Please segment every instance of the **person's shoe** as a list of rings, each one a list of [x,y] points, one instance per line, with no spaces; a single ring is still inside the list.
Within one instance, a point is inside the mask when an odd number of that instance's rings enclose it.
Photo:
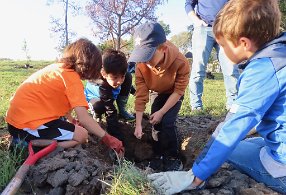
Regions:
[[[192,111],[202,111],[203,110],[202,107],[196,107],[192,108]]]
[[[181,160],[177,158],[172,158],[168,157],[170,158],[164,158],[163,162],[164,166],[164,171],[181,171],[183,168],[183,164]]]
[[[135,120],[135,116],[131,114],[130,114],[127,112],[123,114],[119,114],[119,118],[121,118],[126,121],[129,122],[134,122]]]
[[[153,158],[150,162],[149,160],[147,167],[149,167],[153,169],[155,171],[159,171],[159,172],[164,170],[163,157],[164,156],[160,156]]]

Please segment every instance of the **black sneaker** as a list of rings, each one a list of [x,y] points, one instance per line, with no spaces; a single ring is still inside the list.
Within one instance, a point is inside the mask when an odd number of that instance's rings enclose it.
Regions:
[[[153,169],[155,171],[159,171],[159,172],[164,170],[163,158],[162,156],[158,157],[160,156],[153,158],[150,162],[149,160],[147,167],[149,167]]]
[[[177,158],[172,158],[168,157],[170,158],[164,158],[163,162],[164,166],[164,171],[181,171],[183,168],[183,164],[181,160]]]

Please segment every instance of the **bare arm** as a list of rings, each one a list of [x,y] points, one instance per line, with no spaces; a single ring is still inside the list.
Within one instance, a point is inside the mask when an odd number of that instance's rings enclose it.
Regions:
[[[137,111],[136,112],[136,125],[134,135],[137,137],[135,138],[141,139],[142,135],[143,135],[142,128],[142,124],[143,112]]]
[[[88,132],[97,136],[101,138],[104,136],[106,132],[102,129],[96,121],[90,116],[85,107],[75,107],[74,109],[76,113],[78,119],[80,123],[83,127],[87,129]]]
[[[71,110],[66,114],[65,118],[66,117],[68,121],[72,123],[74,119],[71,114],[72,112],[72,110]]]
[[[169,97],[165,104],[164,105],[161,109],[154,113],[150,116],[150,122],[152,125],[157,124],[161,121],[162,118],[168,110],[174,106],[179,100],[181,97],[182,96],[175,92],[173,92]]]

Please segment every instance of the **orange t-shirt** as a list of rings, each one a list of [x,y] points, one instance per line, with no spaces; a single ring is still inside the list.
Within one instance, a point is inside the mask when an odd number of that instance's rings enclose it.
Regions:
[[[14,95],[10,101],[10,105],[8,111],[7,110],[6,122],[20,129],[27,128],[34,129],[50,121],[57,119],[62,116],[64,116],[72,109],[76,107],[81,106],[88,108],[88,105],[84,93],[84,87],[80,79],[80,76],[74,70],[62,68],[63,64],[52,64],[33,74],[19,86]]]

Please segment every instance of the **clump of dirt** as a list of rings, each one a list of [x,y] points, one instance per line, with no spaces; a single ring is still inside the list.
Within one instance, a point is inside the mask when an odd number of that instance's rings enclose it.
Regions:
[[[44,158],[38,161],[36,165],[32,167],[26,180],[21,189],[21,194],[68,194],[105,194],[109,191],[107,185],[112,183],[112,179],[111,175],[117,163],[113,151],[111,151],[105,146],[94,136],[90,136],[88,144],[65,150],[59,148],[55,151]],[[182,142],[182,149],[181,153],[184,160],[184,170],[188,170],[191,168],[195,158],[203,148],[211,134],[222,119],[223,118],[215,118],[211,116],[194,116],[190,117],[179,117],[177,120],[178,131]],[[242,194],[246,195],[251,194],[279,194],[261,184],[254,181],[254,180],[234,169],[229,165],[225,163],[222,168],[209,179],[204,190],[185,192],[181,194],[209,194],[220,195],[225,194],[229,195]],[[146,115],[143,120],[143,128],[144,134],[141,140],[136,139],[134,135],[134,124],[130,123],[120,122],[120,131],[124,134],[125,140],[125,158],[133,162],[141,169],[145,169],[144,162],[149,160],[153,157],[152,142],[152,127]],[[104,123],[100,124],[104,127]]]

